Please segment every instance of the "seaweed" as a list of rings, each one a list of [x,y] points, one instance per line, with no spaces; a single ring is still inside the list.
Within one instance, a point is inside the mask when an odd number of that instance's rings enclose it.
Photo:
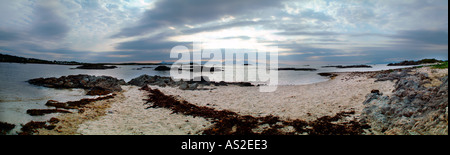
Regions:
[[[0,135],[4,135],[11,130],[15,128],[15,125],[13,124],[8,123],[4,122],[0,122]]]
[[[77,109],[93,102],[110,99],[115,97],[116,95],[117,94],[113,94],[111,95],[105,96],[92,99],[82,99],[77,101],[59,102],[54,100],[50,100],[44,105],[51,107],[67,109]]]
[[[56,109],[31,109],[27,110],[27,113],[33,116],[39,116],[51,113],[71,113],[73,112],[66,110],[62,110],[65,109],[78,109],[79,114],[80,113],[84,112],[84,111],[83,107],[93,102],[113,98],[117,95],[116,94],[112,94],[112,95],[105,96],[92,99],[82,99],[78,101],[60,102],[52,100],[47,101],[46,106],[56,107]],[[52,117],[51,119],[46,122],[32,121],[29,122],[24,125],[22,125],[21,132],[17,133],[20,135],[32,135],[37,132],[37,129],[43,128],[48,130],[52,130],[57,127],[54,125],[61,121],[57,118]],[[64,108],[62,109],[57,109],[59,108]]]
[[[46,114],[55,113],[71,113],[70,111],[58,109],[30,109],[26,111],[26,113],[32,116],[41,116]]]
[[[332,117],[328,116],[321,117],[314,121],[308,122],[299,119],[295,120],[282,120],[278,117],[270,115],[263,117],[255,117],[248,115],[243,116],[231,111],[225,110],[216,110],[210,107],[198,106],[185,101],[179,101],[174,96],[166,95],[157,89],[152,89],[147,85],[141,88],[141,90],[149,91],[149,98],[145,104],[150,105],[146,108],[164,108],[171,109],[175,113],[197,117],[202,117],[211,120],[214,125],[208,129],[204,130],[202,134],[207,135],[296,135],[306,133],[310,135],[359,135],[363,133],[363,129],[370,128],[370,126],[360,123],[354,120],[349,122],[335,123],[345,117],[355,114],[355,111],[345,112],[341,112]],[[295,130],[295,132],[290,132],[282,131],[281,129],[288,126],[292,126]],[[263,125],[269,126],[267,128],[260,132],[254,130]]]
[[[35,121],[31,121],[22,126],[21,130],[22,131],[17,134],[21,135],[32,135],[37,132],[37,129],[42,128],[44,128],[48,130],[53,130],[56,126],[52,124],[51,125],[47,125],[47,122]]]

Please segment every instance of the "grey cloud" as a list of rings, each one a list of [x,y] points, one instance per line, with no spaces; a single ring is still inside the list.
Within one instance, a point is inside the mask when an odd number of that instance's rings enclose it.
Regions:
[[[448,45],[448,31],[446,30],[410,30],[406,31],[400,31],[395,35],[393,35],[390,37],[406,40],[405,43],[416,44],[418,43],[423,44],[445,45]]]
[[[176,46],[182,45],[183,46],[191,46],[189,45],[193,43],[191,42],[182,42],[168,41],[163,38],[163,36],[167,34],[161,34],[162,36],[157,36],[130,41],[124,42],[119,43],[116,47],[116,49],[121,50],[128,50],[149,51],[168,51],[172,48]]]
[[[32,23],[32,28],[30,33],[34,36],[39,38],[55,40],[64,38],[66,35],[70,30],[70,28],[67,22],[56,12],[54,7],[43,5],[38,5],[33,9],[34,17]]]
[[[184,24],[195,25],[211,21],[218,20],[226,15],[237,16],[257,10],[274,7],[281,7],[281,0],[277,1],[271,0],[248,0],[244,1],[240,0],[192,0],[188,1],[182,0],[174,0],[168,1],[160,0],[155,3],[155,8],[145,12],[143,17],[136,25],[122,29],[120,33],[112,36],[115,37],[128,37],[141,35],[164,27],[184,25]]]
[[[18,40],[22,38],[21,36],[22,35],[18,33],[13,31],[8,31],[0,29],[0,41],[13,41]]]

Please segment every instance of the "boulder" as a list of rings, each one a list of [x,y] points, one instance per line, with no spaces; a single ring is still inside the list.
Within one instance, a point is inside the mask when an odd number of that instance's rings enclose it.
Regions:
[[[199,85],[198,83],[192,83],[194,84],[189,84],[188,86],[188,90],[196,90]]]
[[[176,82],[170,77],[151,76],[147,75],[142,75],[136,78],[135,78],[128,82],[128,84],[137,86],[142,87],[146,85],[157,85],[162,87],[169,86],[176,86]]]
[[[179,89],[183,90],[187,90],[189,88],[188,83],[184,82],[185,83],[180,84]]]
[[[75,75],[63,76],[59,78],[52,77],[50,78],[40,78],[28,80],[28,83],[39,86],[42,86],[52,88],[75,88],[90,89],[94,88],[106,90],[111,91],[120,91],[122,90],[120,85],[124,85],[126,81],[122,80],[119,80],[119,79],[108,76],[97,76],[85,75],[79,74],[81,75]]]
[[[132,80],[128,82],[128,84],[137,86],[142,87],[150,83],[156,82],[155,81],[155,77],[154,77],[147,75],[142,75],[138,77],[133,79]]]
[[[193,77],[195,78],[190,82],[200,83],[201,84],[208,85],[210,84],[210,80],[208,76],[201,76],[197,77]]]

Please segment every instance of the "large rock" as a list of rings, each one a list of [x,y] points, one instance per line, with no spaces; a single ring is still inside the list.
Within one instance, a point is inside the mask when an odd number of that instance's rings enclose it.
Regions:
[[[120,85],[122,85],[126,84],[124,80],[119,80],[119,79],[108,76],[99,76],[85,75],[79,74],[81,75],[75,75],[63,76],[59,78],[51,77],[53,78],[40,78],[28,80],[29,83],[35,85],[47,87],[52,88],[72,88],[93,89],[99,89],[111,91],[120,91],[122,90]]]
[[[168,77],[152,76],[146,75],[142,75],[136,78],[135,78],[128,82],[128,84],[137,86],[142,87],[146,85],[156,85],[164,87],[167,86],[176,86],[177,84],[172,78]]]
[[[384,75],[378,77],[380,81],[395,79],[398,80],[395,85],[395,90],[388,96],[384,95],[378,91],[374,91],[366,96],[366,100],[362,103],[366,106],[363,111],[361,117],[361,122],[368,123],[372,128],[371,130],[376,134],[448,134],[448,75],[441,79],[442,85],[434,87],[425,87],[424,85],[430,82],[428,75],[424,73],[391,72],[391,73]]]

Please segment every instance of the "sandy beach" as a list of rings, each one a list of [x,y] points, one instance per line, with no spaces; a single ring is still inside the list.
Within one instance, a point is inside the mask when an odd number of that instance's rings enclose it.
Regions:
[[[328,115],[333,115],[342,111],[348,111],[355,110],[357,114],[362,110],[363,106],[361,103],[364,101],[366,95],[373,89],[377,89],[387,94],[393,90],[394,83],[389,81],[374,83],[375,79],[368,79],[367,75],[351,75],[351,73],[340,73],[332,80],[315,84],[305,85],[278,86],[276,92],[264,93],[259,92],[259,87],[241,87],[237,86],[215,87],[210,90],[184,91],[176,88],[152,86],[157,89],[168,95],[172,95],[177,97],[181,100],[185,100],[193,104],[210,107],[222,110],[229,110],[244,115],[251,115],[257,117],[262,117],[270,115],[278,116],[284,119],[301,119],[309,121]]]
[[[139,87],[133,86],[123,86],[123,91],[119,93],[115,98],[109,100],[96,102],[83,108],[84,112],[82,113],[66,114],[56,117],[61,121],[55,125],[59,126],[54,130],[39,129],[38,134],[45,135],[115,135],[175,135],[198,134],[197,132],[209,127],[210,123],[204,119],[174,114],[170,110],[159,108],[161,109],[146,109],[147,106],[144,105],[146,96],[144,91],[139,90]]]
[[[389,96],[395,88],[395,81],[377,81],[373,77],[377,72],[368,72],[366,73],[334,73],[338,75],[325,82],[306,85],[279,86],[275,92],[269,93],[260,93],[258,87],[218,86],[208,86],[200,90],[184,90],[174,87],[168,87],[150,86],[151,89],[157,89],[167,95],[175,97],[178,101],[186,101],[196,106],[212,108],[218,110],[227,110],[242,115],[248,115],[256,117],[274,116],[286,121],[299,119],[307,121],[313,121],[324,116],[333,116],[341,112],[354,112],[347,120],[359,120],[365,106],[363,103],[372,90],[378,90],[380,94]],[[62,114],[58,117],[60,121],[54,130],[39,129],[37,134],[49,135],[59,134],[106,135],[181,135],[200,134],[205,130],[213,126],[213,121],[205,118],[173,113],[170,109],[160,108],[149,108],[145,105],[148,93],[135,86],[122,86],[122,91],[117,93],[115,98],[103,101],[98,101],[85,107],[83,113]],[[448,74],[448,70],[431,71],[425,68],[413,70],[417,72],[426,72],[430,74],[431,79],[439,78]],[[430,85],[438,85],[441,83],[431,82]]]

